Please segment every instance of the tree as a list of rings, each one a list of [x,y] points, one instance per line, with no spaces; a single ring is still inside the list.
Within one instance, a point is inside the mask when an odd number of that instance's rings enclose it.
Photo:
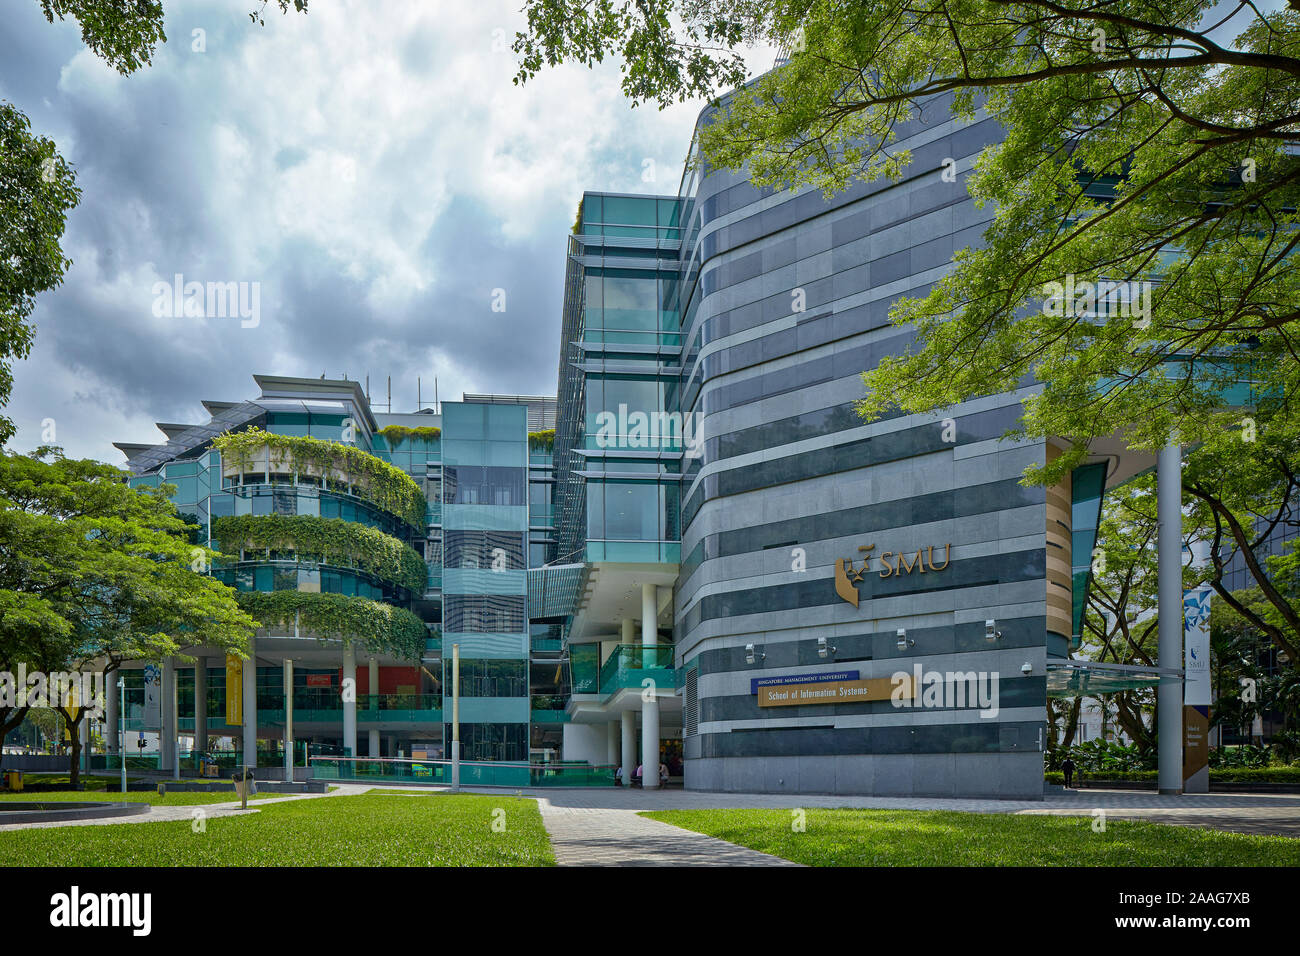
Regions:
[[[1290,265],[1299,239],[1300,165],[1288,150],[1300,134],[1300,11],[1262,12],[1246,1],[1221,10],[1209,0],[615,0],[526,0],[527,30],[516,37],[520,83],[548,65],[622,55],[624,90],[637,102],[715,94],[745,79],[735,50],[740,43],[766,42],[789,51],[789,62],[739,88],[698,134],[702,162],[733,170],[747,164],[753,182],[778,187],[813,185],[832,192],[857,179],[900,175],[911,154],[893,147],[895,129],[927,96],[950,96],[953,113],[964,120],[991,115],[1006,129],[1006,140],[986,149],[965,182],[977,202],[998,207],[982,248],[958,252],[952,270],[923,297],[898,300],[891,316],[917,332],[913,349],[865,372],[864,416],[934,411],[977,396],[1016,389],[1031,374],[1043,384],[1027,404],[1018,435],[1069,437],[1072,450],[1029,476],[1051,485],[1081,461],[1090,438],[1122,432],[1133,448],[1158,448],[1176,427],[1190,444],[1225,428],[1222,391],[1245,375],[1290,408],[1296,398],[1300,271]],[[1060,296],[1056,316],[1039,306],[1059,282],[1123,282],[1100,315]]]
[[[93,667],[110,676],[127,659],[157,660],[200,644],[242,652],[256,623],[236,603],[234,590],[208,575],[194,572],[210,565],[217,553],[189,542],[189,527],[168,498],[173,486],[133,489],[125,483],[126,472],[95,461],[65,459],[55,448],[42,447],[31,455],[0,453],[0,667],[13,673],[20,662],[32,671],[82,673]],[[78,708],[89,701],[61,699],[50,701],[74,727]],[[74,730],[70,771],[75,785],[80,741]],[[7,713],[0,736],[22,721],[23,713]]]
[[[1294,666],[1300,659],[1300,556],[1293,548],[1272,558],[1260,555],[1261,547],[1279,529],[1300,530],[1300,420],[1265,399],[1255,416],[1242,420],[1239,427],[1209,435],[1206,441],[1188,454],[1182,483],[1190,501],[1184,525],[1196,528],[1209,543],[1209,564],[1196,572],[1188,584],[1213,586],[1216,597],[1286,654]],[[1224,572],[1234,556],[1240,557],[1254,582],[1252,589],[1234,593],[1224,584]]]
[[[12,362],[29,354],[34,330],[27,322],[39,293],[58,286],[71,262],[63,256],[59,243],[67,214],[76,204],[80,195],[71,169],[57,153],[52,140],[31,134],[28,118],[7,102],[0,101],[0,408],[5,405],[13,387]],[[0,446],[14,434],[13,421],[0,414]]]
[[[72,263],[62,252],[61,241],[67,216],[81,198],[74,173],[50,139],[32,134],[28,118],[12,104],[0,100],[0,409],[6,405],[12,392],[12,362],[29,354],[35,332],[28,321],[38,295],[58,286]],[[37,0],[49,22],[71,18],[78,22],[86,46],[125,76],[148,64],[158,43],[165,42],[162,0]],[[14,435],[14,424],[10,418],[0,415],[0,448]],[[276,0],[283,13],[292,7],[305,14],[308,0]],[[269,0],[264,0],[250,16],[258,24]]]
[[[1152,612],[1156,605],[1157,571],[1154,549],[1156,534],[1153,487],[1150,476],[1138,480],[1107,501],[1099,528],[1091,578],[1083,621],[1083,651],[1087,660],[1154,667],[1158,656],[1158,617]],[[1154,751],[1154,715],[1155,697],[1150,687],[1118,691],[1100,703],[1113,711],[1120,726],[1143,754]]]

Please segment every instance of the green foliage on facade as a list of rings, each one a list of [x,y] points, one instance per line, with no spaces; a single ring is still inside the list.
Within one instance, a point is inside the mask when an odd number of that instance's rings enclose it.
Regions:
[[[423,622],[409,610],[365,598],[338,594],[286,590],[269,592],[255,591],[237,593],[238,603],[263,627],[293,628],[296,620],[300,633],[314,636],[321,640],[340,640],[347,644],[362,644],[372,652],[392,654],[408,660],[419,660],[425,648],[428,631]]]
[[[550,429],[534,432],[530,432],[528,436],[530,452],[544,452],[548,453],[553,452],[555,440],[555,429]]]
[[[424,590],[427,578],[427,566],[422,558],[408,545],[374,528],[340,519],[305,515],[272,515],[246,515],[218,517],[212,521],[212,533],[222,552],[235,557],[242,550],[292,551],[299,561],[317,561],[329,565],[355,568],[419,594]]]
[[[436,426],[418,426],[413,428],[399,425],[388,425],[378,431],[387,441],[390,448],[396,448],[407,440],[416,439],[427,441],[435,441],[439,439],[441,434],[441,428]]]
[[[293,472],[311,470],[326,477],[337,471],[345,476],[357,495],[382,509],[400,517],[417,530],[424,531],[426,505],[424,493],[418,484],[405,472],[354,446],[309,437],[281,435],[255,428],[240,432],[224,433],[213,440],[213,447],[222,453],[224,465],[248,470],[257,454],[269,447],[274,461],[282,462]]]

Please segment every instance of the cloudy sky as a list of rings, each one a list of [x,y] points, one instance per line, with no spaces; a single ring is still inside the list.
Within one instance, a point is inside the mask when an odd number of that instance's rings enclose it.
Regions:
[[[47,418],[68,454],[124,463],[112,441],[162,442],[152,423],[206,421],[200,399],[237,400],[256,397],[252,373],[370,378],[372,396],[382,401],[385,377],[392,375],[394,410],[414,410],[418,375],[428,403],[436,376],[441,399],[459,398],[462,391],[554,393],[566,241],[582,189],[675,193],[699,103],[632,110],[620,94],[617,67],[555,69],[522,89],[512,84],[518,0],[313,0],[308,16],[267,12],[265,27],[249,23],[254,0],[168,0],[167,38],[150,67],[122,78],[82,47],[76,23],[48,25],[34,0],[7,2],[0,40],[0,98],[18,105],[74,166],[84,196],[70,218],[62,246],[74,263],[61,287],[40,297],[31,358],[18,364],[10,414],[20,428],[12,448],[38,445]],[[156,313],[155,283],[259,282],[259,322]],[[496,289],[505,290],[505,312],[491,309]]]

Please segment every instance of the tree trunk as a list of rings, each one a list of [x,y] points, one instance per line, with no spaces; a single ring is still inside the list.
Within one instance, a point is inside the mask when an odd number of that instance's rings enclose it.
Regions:
[[[3,741],[11,731],[19,726],[25,718],[29,708],[25,706],[20,707],[0,707],[0,773],[3,768]]]
[[[70,742],[69,751],[70,759],[69,770],[70,788],[75,789],[79,785],[80,761],[82,746],[80,735],[80,715],[84,713],[84,709],[77,709],[75,719],[66,708],[56,708],[63,717],[67,728]]]

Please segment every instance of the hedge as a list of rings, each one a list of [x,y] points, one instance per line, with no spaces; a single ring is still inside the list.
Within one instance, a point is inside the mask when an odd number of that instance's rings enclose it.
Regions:
[[[245,515],[217,517],[212,520],[212,534],[222,552],[235,556],[241,550],[294,551],[300,560],[315,559],[327,564],[357,568],[388,582],[420,594],[427,584],[427,564],[412,547],[374,528],[341,519],[306,515],[295,516],[273,514],[263,516]]]
[[[440,438],[441,430],[438,426],[426,426],[408,427],[400,425],[388,425],[378,431],[387,441],[391,449],[395,449],[406,441],[413,438],[428,441],[435,441]]]
[[[1209,769],[1210,782],[1237,783],[1273,783],[1300,784],[1300,766],[1282,766],[1280,767],[1224,769]],[[1105,781],[1155,781],[1159,771],[1076,771],[1074,780]],[[1046,771],[1045,780],[1050,783],[1063,783],[1064,777],[1062,771]]]
[[[406,609],[360,597],[337,594],[285,590],[269,592],[236,592],[236,601],[263,627],[279,626],[288,629],[293,627],[296,619],[300,630],[321,640],[336,639],[348,644],[361,643],[371,652],[386,653],[417,662],[423,654],[429,632],[423,621]]]
[[[310,465],[324,476],[335,470],[342,473],[358,490],[358,494],[378,507],[400,517],[418,531],[425,530],[426,500],[420,485],[404,471],[352,445],[301,436],[287,436],[252,428],[241,432],[227,432],[213,439],[212,445],[223,454],[223,463],[247,470],[262,448],[270,448],[285,454],[296,472]]]

